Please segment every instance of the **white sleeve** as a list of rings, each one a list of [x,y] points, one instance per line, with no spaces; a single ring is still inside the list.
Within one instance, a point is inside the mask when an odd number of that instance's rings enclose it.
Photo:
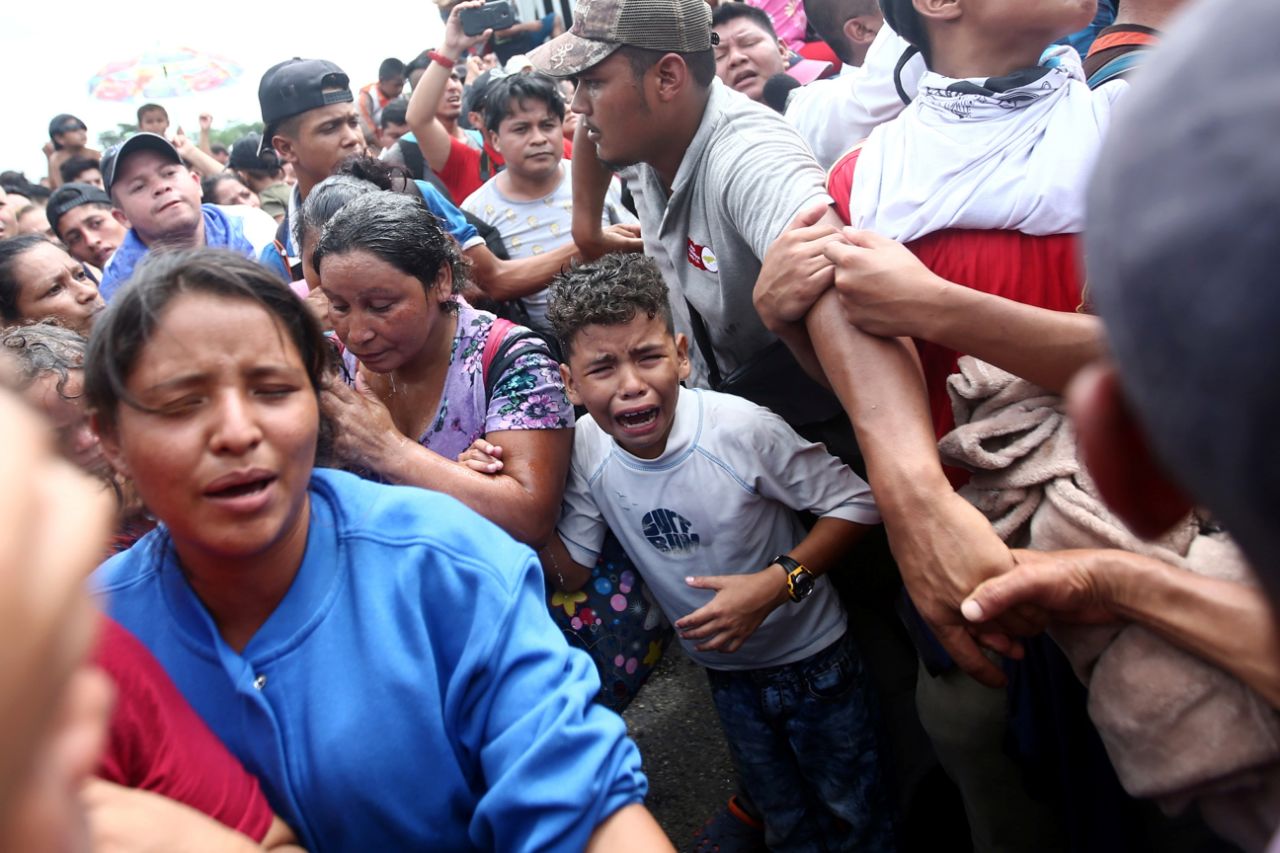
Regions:
[[[828,81],[817,81],[795,91],[788,102],[785,117],[799,132],[824,170],[829,170],[839,158],[854,145],[867,137],[876,126],[896,117],[905,106],[895,85],[894,74],[898,62],[910,45],[885,24],[872,42],[862,66]],[[909,97],[915,98],[919,81],[925,70],[923,58],[918,53],[903,67],[900,82]]]
[[[762,497],[778,501],[796,510],[867,525],[879,524],[881,518],[868,484],[822,445],[808,442],[777,415],[765,409],[756,407],[750,417],[740,417],[742,442],[736,449],[745,458],[733,460],[734,468],[753,474],[748,481]]]
[[[575,449],[563,498],[561,515],[557,525],[557,530],[564,545],[575,561],[588,568],[594,565],[602,547],[607,533],[607,525],[591,492],[587,474],[580,469],[584,461],[581,454],[577,452],[580,439],[575,435]]]

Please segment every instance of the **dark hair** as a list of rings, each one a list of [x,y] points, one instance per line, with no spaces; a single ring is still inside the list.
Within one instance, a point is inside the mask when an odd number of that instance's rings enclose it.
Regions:
[[[139,107],[137,111],[137,121],[140,126],[145,115],[158,112],[164,115],[167,120],[169,117],[167,111],[163,106],[153,103],[148,103]]]
[[[202,203],[207,204],[220,204],[216,199],[216,194],[218,185],[226,181],[233,180],[242,185],[244,184],[234,172],[221,172],[210,177],[204,178],[201,183],[202,195]]]
[[[763,30],[777,43],[778,37],[771,18],[768,13],[761,9],[743,2],[732,2],[719,5],[713,12],[711,26],[713,30],[718,27],[735,20],[744,18],[755,24]]]
[[[881,10],[887,25],[896,33],[922,54],[927,66],[931,65],[931,49],[926,25],[923,18],[914,8],[913,0],[880,0]]]
[[[408,103],[406,99],[402,98],[397,98],[389,103],[383,108],[379,120],[379,127],[383,129],[392,124],[400,124],[402,125],[407,123],[407,109]]]
[[[554,279],[551,286],[547,319],[567,356],[571,351],[574,338],[583,327],[595,324],[609,326],[625,324],[641,313],[650,318],[661,318],[669,332],[675,332],[667,287],[656,262],[644,255],[619,253],[605,256],[591,263],[575,265]]]
[[[228,147],[220,143],[212,143],[210,147],[211,153],[215,155],[222,154],[229,154]]]
[[[396,58],[388,58],[383,60],[379,67],[378,78],[380,82],[387,81],[399,77],[404,77],[406,73],[406,68],[405,63]]]
[[[410,61],[405,67],[406,76],[411,73],[417,71],[425,71],[432,61],[428,55],[429,50],[424,50]]]
[[[317,185],[304,203],[303,212],[294,223],[294,245],[301,248],[305,234],[319,231],[347,201],[372,190],[419,193],[408,169],[365,155],[348,158],[342,163],[334,174]],[[336,177],[344,177],[356,181],[335,181]],[[323,187],[320,197],[313,200],[313,195]]]
[[[312,234],[319,235],[325,226],[341,208],[356,197],[375,192],[383,192],[385,188],[367,180],[344,174],[332,175],[313,188],[303,205],[295,224],[294,245],[303,251],[305,235]]]
[[[73,157],[61,164],[59,170],[62,184],[76,182],[81,174],[92,169],[101,169],[101,163],[97,158],[87,157]]]
[[[90,339],[85,362],[85,395],[101,426],[114,430],[120,403],[146,410],[127,390],[127,382],[145,345],[150,341],[167,306],[180,295],[196,293],[257,303],[280,324],[299,354],[313,388],[318,392],[323,387],[332,352],[308,307],[270,270],[229,250],[202,248],[193,250],[151,254],[138,268],[127,285],[116,293],[107,310],[98,317]]]
[[[684,61],[689,69],[694,80],[699,86],[705,88],[710,87],[716,76],[715,56],[712,49],[690,53],[677,53]],[[646,49],[624,44],[617,52],[625,57],[631,66],[633,76],[638,80],[651,68],[670,52]]]
[[[0,241],[0,319],[6,324],[16,323],[24,319],[17,307],[21,286],[17,276],[17,266],[22,256],[38,246],[50,244],[41,234],[27,234]]]
[[[15,368],[7,379],[14,391],[23,391],[43,375],[53,374],[59,377],[54,390],[68,400],[64,390],[71,371],[83,368],[87,343],[83,336],[51,320],[45,320],[37,323],[9,327],[0,331],[0,350],[7,354]]]
[[[804,9],[809,23],[818,35],[833,51],[843,63],[850,64],[856,60],[854,46],[844,31],[844,25],[853,18],[866,15],[881,15],[880,7],[877,0],[804,0]]]
[[[343,206],[324,227],[313,257],[313,264],[319,272],[326,257],[361,251],[371,254],[402,272],[419,280],[426,292],[433,286],[443,267],[451,270],[453,292],[460,292],[465,281],[465,266],[456,242],[442,227],[420,197],[391,192],[376,192],[359,195]],[[449,311],[456,306],[456,302],[449,300],[441,306]]]
[[[512,115],[515,108],[513,104],[524,107],[526,100],[540,101],[545,104],[549,112],[563,120],[565,112],[564,101],[553,78],[537,73],[521,73],[501,78],[491,85],[485,95],[485,124],[487,129],[496,133],[502,121]]]

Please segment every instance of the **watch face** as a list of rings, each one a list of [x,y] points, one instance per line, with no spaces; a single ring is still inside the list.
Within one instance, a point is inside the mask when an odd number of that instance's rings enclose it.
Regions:
[[[791,575],[793,594],[794,598],[798,601],[806,597],[814,590],[816,581],[813,575],[806,571],[802,570],[798,570]]]

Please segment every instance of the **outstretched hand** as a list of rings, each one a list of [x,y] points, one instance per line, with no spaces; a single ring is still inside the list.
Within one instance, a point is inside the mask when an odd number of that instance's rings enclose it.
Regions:
[[[446,22],[443,44],[445,56],[458,57],[490,38],[493,33],[493,29],[487,29],[482,33],[476,36],[465,35],[460,17],[462,11],[485,6],[485,0],[468,0],[453,7]]]
[[[1103,624],[1121,621],[1115,603],[1116,584],[1129,574],[1134,563],[1146,558],[1124,552],[1105,550],[1074,550],[1051,552],[1018,550],[1013,552],[1017,565],[1014,570],[986,581],[977,587],[963,603],[962,612],[972,624],[985,624],[1020,606],[1034,605],[1048,612],[1053,620],[1077,624]]]

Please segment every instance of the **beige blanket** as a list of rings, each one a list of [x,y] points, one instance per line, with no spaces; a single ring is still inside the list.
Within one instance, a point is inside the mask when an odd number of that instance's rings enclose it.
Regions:
[[[1157,798],[1171,811],[1195,800],[1215,829],[1247,849],[1262,849],[1280,819],[1280,719],[1268,703],[1239,680],[1134,624],[1096,627],[1057,626],[1050,632],[1089,689],[1089,710],[1125,789],[1135,796]],[[938,444],[945,461],[975,472],[961,493],[984,513],[1004,540],[1013,546],[1047,550],[1079,548],[1117,548],[1155,557],[1184,570],[1243,583],[1256,583],[1242,556],[1228,537],[1201,535],[1193,518],[1158,542],[1139,540],[1101,503],[1095,487],[1078,460],[1074,431],[1059,397],[985,363],[966,357],[948,381],[957,427]]]

